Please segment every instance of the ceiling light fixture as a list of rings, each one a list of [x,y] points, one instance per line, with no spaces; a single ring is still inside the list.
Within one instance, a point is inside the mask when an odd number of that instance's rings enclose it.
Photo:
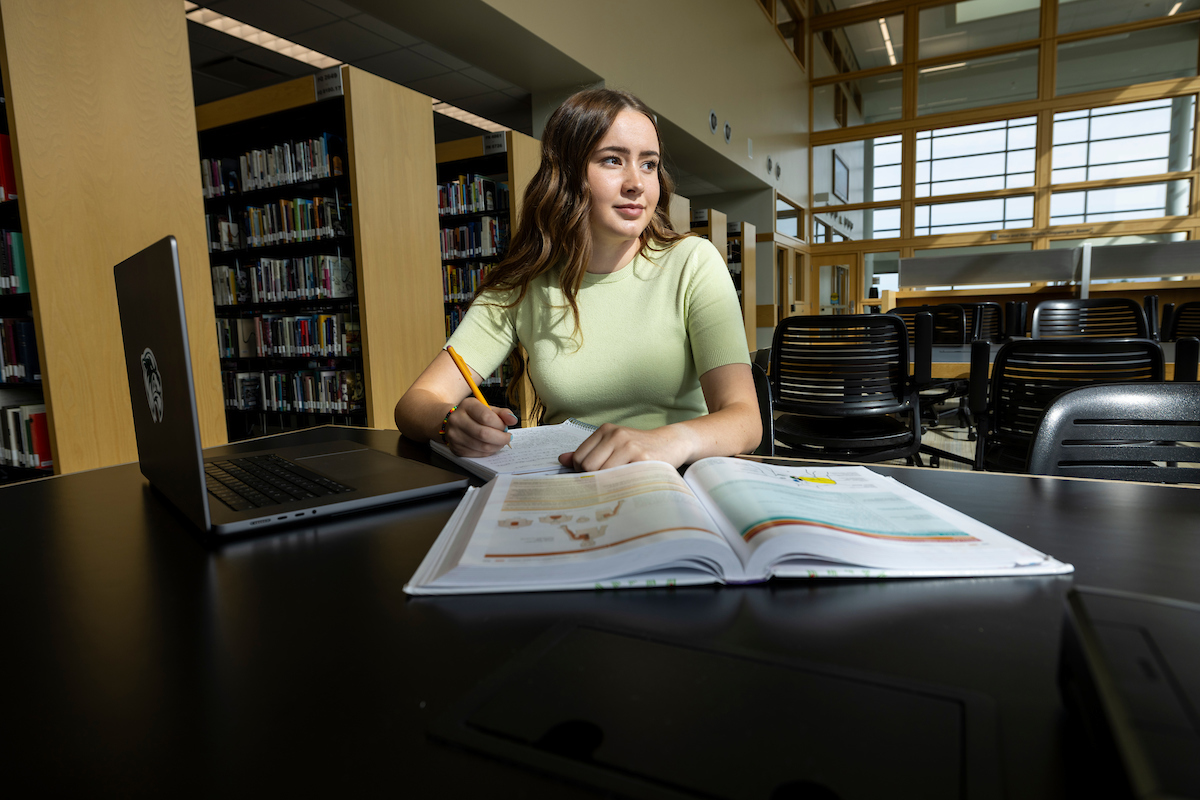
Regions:
[[[1175,15],[1183,4],[1182,0],[1180,2],[1176,2],[1175,4],[1169,12],[1167,16],[1171,16]]]
[[[919,73],[923,74],[947,70],[962,68],[967,66],[967,62],[959,62],[955,63],[930,67],[919,70]]]
[[[317,68],[322,69],[338,65],[340,61],[232,18],[199,6],[195,3],[185,0],[184,5],[186,19],[198,23]]]
[[[887,19],[881,18],[878,20],[881,31],[888,59],[891,65],[896,65],[897,61],[886,20]]]

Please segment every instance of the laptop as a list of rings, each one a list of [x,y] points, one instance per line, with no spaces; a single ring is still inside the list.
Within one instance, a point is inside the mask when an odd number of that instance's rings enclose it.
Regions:
[[[463,490],[469,482],[464,476],[345,441],[272,448],[233,456],[205,457],[201,448],[176,239],[170,235],[115,266],[114,271],[141,472],[151,484],[200,529],[218,535],[241,534],[317,520],[324,517]]]

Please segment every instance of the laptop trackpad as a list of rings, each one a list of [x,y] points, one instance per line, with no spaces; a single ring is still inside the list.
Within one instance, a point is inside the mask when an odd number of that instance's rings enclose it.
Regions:
[[[298,464],[319,472],[335,480],[353,483],[355,479],[395,471],[405,463],[396,457],[371,449],[363,449],[352,451],[293,458]]]

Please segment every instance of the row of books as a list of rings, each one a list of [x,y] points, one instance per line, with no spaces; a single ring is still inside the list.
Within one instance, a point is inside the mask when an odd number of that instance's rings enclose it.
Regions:
[[[227,251],[297,242],[307,242],[347,235],[347,228],[343,221],[343,208],[337,198],[317,197],[285,199],[261,206],[247,206],[243,211],[232,214],[206,214],[210,252]]]
[[[355,296],[355,272],[352,259],[344,256],[328,255],[312,255],[303,257],[278,259],[264,258],[245,265],[211,267],[215,303],[219,306],[299,300],[316,300],[346,298]]]
[[[3,318],[0,322],[0,381],[12,383],[40,381],[42,379],[38,358],[34,324],[31,319]]]
[[[349,357],[361,353],[361,331],[356,315],[339,313],[296,315],[264,314],[242,318],[218,318],[216,322],[220,358],[274,357]]]
[[[0,431],[3,447],[0,451],[0,465],[32,468],[49,468],[53,466],[45,404],[8,405],[0,409]]]
[[[226,409],[289,412],[328,413],[348,413],[364,408],[365,392],[361,373],[355,370],[312,369],[293,371],[222,371],[222,377]]]
[[[2,230],[0,234],[0,288],[0,294],[23,294],[30,292],[22,231]]]
[[[319,138],[298,140],[277,144],[269,148],[250,150],[236,157],[201,159],[201,174],[205,199],[304,182],[343,174],[342,156],[331,151],[344,149],[332,134],[324,133]]]
[[[509,206],[509,189],[506,183],[475,174],[459,175],[456,180],[438,185],[438,206],[440,215],[446,215],[507,210]]]
[[[10,138],[7,133],[0,133],[0,202],[17,199],[17,191],[15,177],[15,171]],[[4,113],[3,98],[0,98],[0,114]]]
[[[443,288],[444,302],[469,302],[473,300],[485,274],[494,265],[490,264],[474,264],[468,263],[459,265],[447,264],[443,265]]]
[[[509,235],[508,219],[485,216],[478,219],[469,221],[457,226],[451,226],[440,229],[442,259],[478,258],[498,256],[506,249]]]

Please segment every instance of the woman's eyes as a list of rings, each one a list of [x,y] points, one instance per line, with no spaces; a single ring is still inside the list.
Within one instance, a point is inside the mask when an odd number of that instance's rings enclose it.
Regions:
[[[621,161],[618,156],[607,156],[602,159],[600,163],[604,165],[620,166]],[[657,161],[652,160],[641,163],[640,167],[649,172],[656,172],[659,166]]]

